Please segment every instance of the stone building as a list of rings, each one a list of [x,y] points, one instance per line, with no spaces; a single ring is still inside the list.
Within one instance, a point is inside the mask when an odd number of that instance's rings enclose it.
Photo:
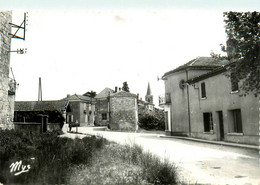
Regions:
[[[11,11],[8,11],[4,12],[0,12],[0,128],[5,129],[10,129],[14,128],[13,123],[14,105],[15,89],[15,85],[16,85],[15,81],[10,79],[9,77],[10,57],[11,41],[11,37],[7,34],[11,33],[11,27],[9,23],[12,21],[12,15]]]
[[[120,92],[115,93],[110,96],[109,104],[110,110],[110,128],[114,130],[135,130],[137,129],[138,115],[137,96],[134,94],[128,92],[122,91],[118,91]]]
[[[219,60],[209,57],[200,57],[191,61],[186,64],[164,74],[163,79],[165,82],[165,92],[167,96],[166,101],[160,103],[165,106],[168,122],[166,130],[166,134],[171,135],[181,135],[204,139],[211,140],[215,140],[240,143],[258,145],[259,136],[258,135],[258,105],[258,98],[251,94],[244,96],[239,96],[239,84],[234,85],[231,78],[227,76],[231,74],[229,70],[230,65],[227,61]]]
[[[112,129],[115,130],[135,130],[137,126],[138,117],[137,96],[134,94],[128,92],[122,91],[119,87],[119,90],[116,86],[115,90],[109,89],[111,88],[106,88],[103,90],[95,97],[96,101],[96,105],[95,124],[97,126],[107,126]]]

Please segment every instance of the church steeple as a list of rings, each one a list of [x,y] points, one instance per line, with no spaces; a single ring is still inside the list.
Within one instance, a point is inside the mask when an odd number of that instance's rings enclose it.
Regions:
[[[145,98],[146,102],[147,100],[148,102],[153,104],[153,96],[151,92],[150,84],[148,81],[148,85],[147,92]]]
[[[149,95],[151,95],[151,91],[150,84],[148,81],[148,86],[146,96]]]

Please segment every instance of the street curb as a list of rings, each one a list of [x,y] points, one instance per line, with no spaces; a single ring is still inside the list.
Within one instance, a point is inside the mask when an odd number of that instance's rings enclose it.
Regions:
[[[260,148],[258,146],[242,144],[232,143],[216,141],[212,141],[200,139],[187,137],[174,136],[170,136],[160,135],[157,137],[165,138],[169,138],[180,139],[193,141],[197,142],[213,144],[226,146],[235,147],[243,148],[248,149],[260,150]]]

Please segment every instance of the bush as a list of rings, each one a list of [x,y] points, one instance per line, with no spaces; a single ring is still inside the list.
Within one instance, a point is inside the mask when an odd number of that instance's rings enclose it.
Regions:
[[[166,160],[161,160],[156,156],[148,152],[144,152],[142,148],[136,144],[130,145],[124,145],[112,144],[102,149],[102,150],[94,159],[92,166],[81,166],[76,169],[71,175],[70,184],[159,184],[177,184],[178,180],[177,178],[176,167],[171,163]]]
[[[139,124],[140,128],[142,128],[148,130],[163,130],[164,132],[165,128],[165,123],[163,111],[161,114],[161,112],[157,112],[154,114],[148,114],[140,115],[139,118]]]
[[[62,138],[58,137],[59,132],[49,132],[40,134],[16,130],[0,130],[0,164],[1,168],[0,175],[0,182],[10,184],[10,183],[27,184],[54,184],[67,183],[69,179],[69,174],[73,167],[82,164],[90,165],[91,164],[94,153],[103,147],[105,139],[93,137],[86,137],[83,139],[76,139]],[[12,173],[10,173],[10,163],[22,160],[22,164],[31,166],[29,172],[16,176]]]

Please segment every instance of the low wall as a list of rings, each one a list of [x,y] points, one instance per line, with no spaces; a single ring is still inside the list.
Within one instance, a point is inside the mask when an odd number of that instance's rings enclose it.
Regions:
[[[40,123],[30,123],[24,122],[26,123],[22,122],[14,122],[14,128],[16,129],[29,131],[38,132],[40,133],[42,129],[42,124]],[[60,125],[59,123],[48,123],[47,125],[47,129],[48,131],[61,130]]]

